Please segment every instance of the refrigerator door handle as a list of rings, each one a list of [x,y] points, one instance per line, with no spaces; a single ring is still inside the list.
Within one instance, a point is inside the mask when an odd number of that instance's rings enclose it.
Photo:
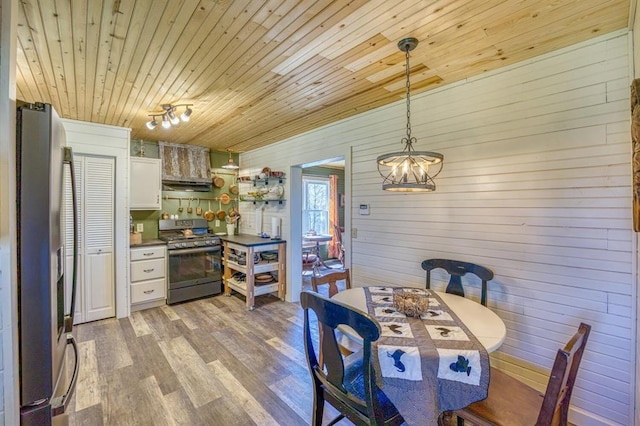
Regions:
[[[70,174],[72,198],[73,222],[74,226],[73,235],[73,264],[72,279],[71,298],[69,315],[65,315],[64,320],[64,326],[65,332],[70,333],[73,327],[73,322],[75,310],[77,278],[78,260],[78,230],[77,219],[78,213],[75,176],[73,156],[73,152],[71,147],[64,147],[63,158],[64,164],[68,164],[70,168]]]
[[[56,416],[65,413],[71,398],[74,394],[79,373],[80,362],[79,361],[79,350],[75,339],[72,334],[67,334],[67,345],[71,344],[74,350],[75,364],[73,374],[67,390],[65,394],[59,397],[53,398],[51,402],[52,416]]]

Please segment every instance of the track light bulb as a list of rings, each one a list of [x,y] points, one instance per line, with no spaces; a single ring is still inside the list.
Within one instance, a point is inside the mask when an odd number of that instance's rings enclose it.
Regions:
[[[181,113],[180,119],[184,122],[188,122],[192,113],[192,109],[191,109],[187,106],[182,115]]]
[[[172,125],[176,125],[179,124],[179,120],[175,115],[173,107],[172,109],[169,109],[167,113],[170,121]]]
[[[167,129],[171,127],[171,122],[170,124],[169,118],[167,114],[164,114],[163,116],[162,123],[162,127],[166,129]]]
[[[146,125],[149,130],[153,130],[158,124],[157,119],[156,121],[155,117],[152,117],[152,120],[146,123]]]

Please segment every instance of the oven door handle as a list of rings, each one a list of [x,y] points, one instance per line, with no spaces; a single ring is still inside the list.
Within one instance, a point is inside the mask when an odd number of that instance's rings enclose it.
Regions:
[[[211,246],[207,247],[203,247],[184,249],[176,249],[168,250],[169,256],[177,256],[187,254],[202,253],[217,252],[221,252],[221,246]]]

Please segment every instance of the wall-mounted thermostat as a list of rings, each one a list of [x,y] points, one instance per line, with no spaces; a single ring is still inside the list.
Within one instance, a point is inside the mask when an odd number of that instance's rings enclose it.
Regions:
[[[370,213],[370,208],[369,204],[360,204],[359,207],[360,215],[369,215]]]

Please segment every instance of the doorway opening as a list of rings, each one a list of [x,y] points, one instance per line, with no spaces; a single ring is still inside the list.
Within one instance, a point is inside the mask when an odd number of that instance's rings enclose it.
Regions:
[[[291,260],[291,272],[292,296],[296,294],[295,301],[302,288],[305,280],[309,280],[315,268],[326,269],[347,267],[350,260],[347,248],[348,244],[345,232],[350,226],[349,204],[350,190],[350,175],[348,155],[324,159],[299,165],[291,168]]]

